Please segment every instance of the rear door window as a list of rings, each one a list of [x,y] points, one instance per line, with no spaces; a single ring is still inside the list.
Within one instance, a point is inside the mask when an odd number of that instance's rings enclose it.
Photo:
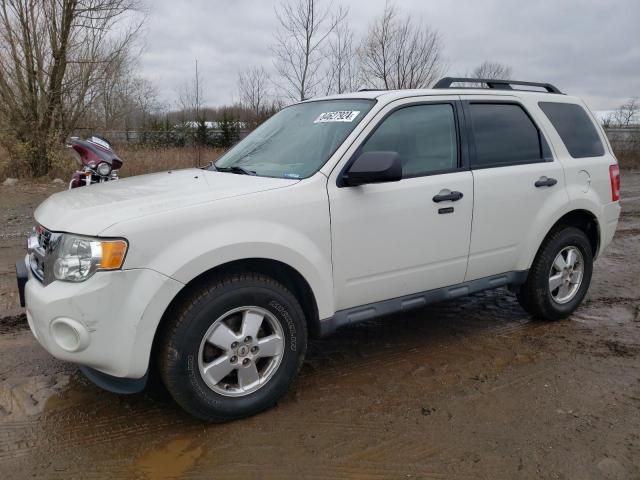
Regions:
[[[586,112],[580,105],[567,103],[549,102],[539,102],[540,107],[548,118],[558,133],[570,154],[574,158],[597,157],[604,155],[604,148],[596,129]]]
[[[475,156],[471,162],[471,167],[482,168],[531,163],[544,161],[546,145],[538,129],[529,116],[520,105],[507,103],[470,103],[468,110],[470,114],[473,134],[475,142]]]

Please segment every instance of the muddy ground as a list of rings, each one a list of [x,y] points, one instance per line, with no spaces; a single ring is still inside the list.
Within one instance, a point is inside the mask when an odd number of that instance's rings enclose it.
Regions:
[[[104,392],[86,381],[74,366],[54,360],[32,339],[16,297],[13,263],[22,253],[34,206],[60,187],[23,185],[0,188],[0,319],[0,478],[174,478],[184,476],[199,478],[449,478],[640,479],[640,174],[622,173],[623,214],[614,242],[596,264],[589,298],[570,319],[550,324],[531,320],[507,291],[499,290],[437,305],[409,314],[368,322],[313,342],[298,382],[276,408],[252,418],[222,425],[205,425],[186,416],[161,392],[124,396]]]

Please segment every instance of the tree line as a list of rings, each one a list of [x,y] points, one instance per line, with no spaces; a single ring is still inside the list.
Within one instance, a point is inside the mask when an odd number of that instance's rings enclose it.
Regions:
[[[161,105],[156,84],[136,74],[139,44],[147,14],[145,0],[0,0],[0,142],[12,159],[23,163],[31,176],[45,176],[57,162],[63,144],[70,135],[104,131],[143,132],[137,138],[152,144],[165,142],[178,145],[188,137],[197,144],[227,147],[237,139],[239,130],[254,128],[287,104],[321,95],[354,91],[361,88],[386,89],[426,88],[447,72],[443,35],[438,30],[389,3],[372,20],[362,38],[356,38],[350,25],[348,9],[323,0],[283,0],[274,10],[278,25],[271,46],[273,69],[255,65],[237,74],[238,103],[214,109],[206,107],[206,83],[195,66],[195,75],[178,90],[176,105]],[[510,67],[486,60],[471,73],[484,78],[504,78],[512,75]],[[212,122],[223,132],[212,138],[208,122]]]

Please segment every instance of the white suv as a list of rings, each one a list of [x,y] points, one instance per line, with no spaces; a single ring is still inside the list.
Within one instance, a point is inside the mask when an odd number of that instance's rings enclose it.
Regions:
[[[142,390],[150,371],[156,371],[177,403],[198,418],[217,422],[249,415],[273,405],[286,391],[302,364],[309,335],[326,335],[345,325],[492,288],[508,286],[531,315],[551,320],[569,316],[583,300],[591,280],[593,260],[612,240],[619,216],[619,170],[605,134],[581,100],[563,94],[551,85],[511,81],[445,78],[431,90],[365,91],[306,101],[283,109],[208,168],[173,171],[135,177],[55,194],[38,207],[28,255],[17,264],[18,279],[31,331],[54,357],[79,364],[88,377],[105,388],[124,393]],[[477,82],[481,88],[451,88],[455,82]]]

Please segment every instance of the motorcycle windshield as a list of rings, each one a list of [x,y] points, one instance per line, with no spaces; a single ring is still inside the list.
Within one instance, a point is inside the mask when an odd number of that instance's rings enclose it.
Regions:
[[[83,165],[91,166],[93,164],[94,167],[103,162],[105,162],[112,166],[113,169],[119,169],[122,164],[122,160],[111,149],[103,145],[109,145],[105,142],[100,144],[90,140],[85,140],[73,139],[71,145],[72,148],[79,157],[80,160]]]

